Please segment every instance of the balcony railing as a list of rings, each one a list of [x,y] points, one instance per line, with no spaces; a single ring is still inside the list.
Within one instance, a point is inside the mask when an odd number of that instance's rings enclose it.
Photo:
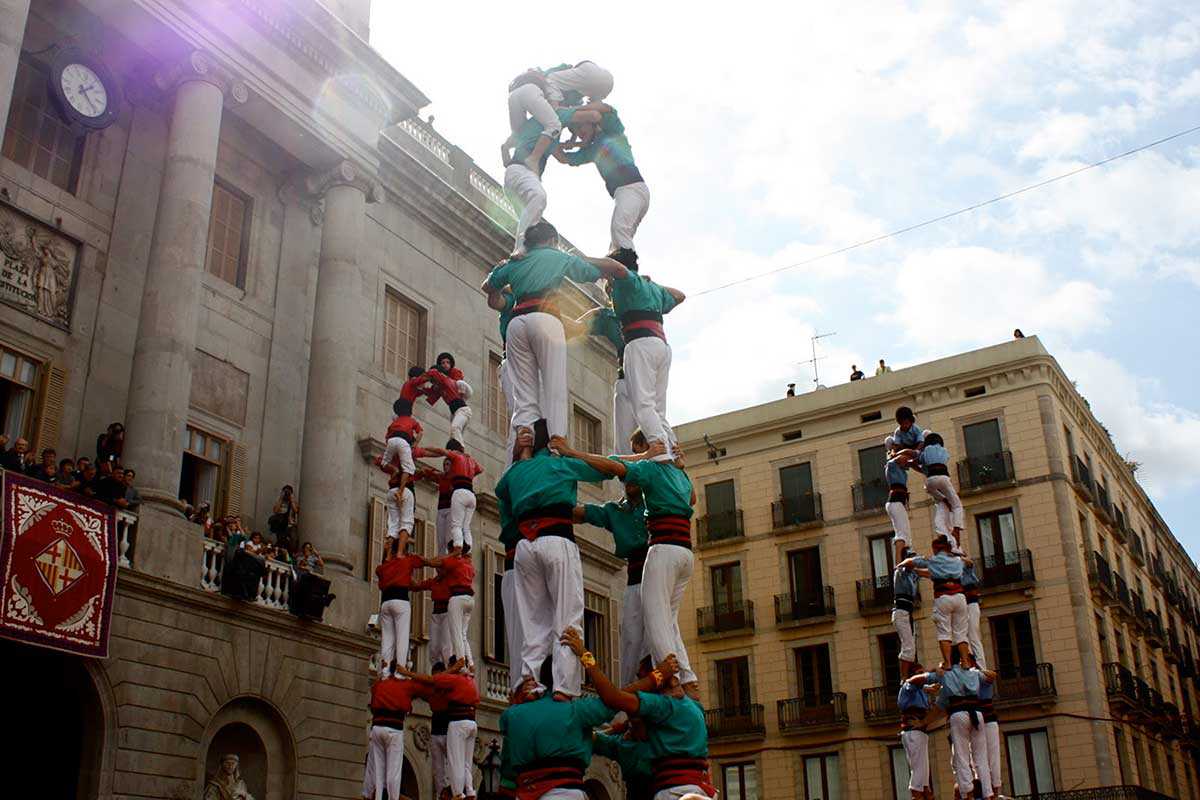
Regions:
[[[1140,565],[1145,565],[1145,552],[1143,543],[1141,537],[1136,533],[1131,533],[1129,539],[1129,548],[1131,559]]]
[[[1007,675],[1001,669],[996,695],[995,706],[1000,707],[1010,707],[1033,704],[1041,704],[1053,701],[1057,695],[1053,665],[1049,663],[1038,663],[1033,670],[1019,670]]]
[[[118,566],[132,567],[136,542],[138,518],[138,514],[122,509],[116,509],[115,518],[116,522],[118,561]]]
[[[823,518],[820,493],[811,492],[795,496],[785,496],[772,503],[772,514],[773,528],[777,530],[821,522]]]
[[[1107,603],[1116,603],[1115,586],[1112,573],[1107,561],[1097,552],[1093,551],[1089,563],[1088,577],[1092,588],[1100,594],[1102,600]]]
[[[1168,643],[1164,650],[1164,656],[1169,663],[1178,663],[1181,657],[1181,650],[1178,637],[1173,627],[1167,627],[1167,634]]]
[[[1078,456],[1072,457],[1072,472],[1073,484],[1078,491],[1090,502],[1095,502],[1095,486],[1088,468],[1085,462]]]
[[[1034,795],[1023,795],[1012,797],[1011,800],[1171,800],[1168,796],[1134,785],[1122,785],[1091,788],[1044,792]]]
[[[702,637],[731,632],[752,632],[754,628],[754,606],[751,600],[716,605],[697,609],[698,634]]]
[[[815,588],[803,594],[786,593],[774,596],[776,624],[816,622],[824,621],[835,614],[834,593],[832,586],[814,587]]]
[[[1096,503],[1099,515],[1107,523],[1112,524],[1113,520],[1113,508],[1106,488],[1098,482],[1095,486]]]
[[[882,686],[862,689],[862,698],[865,721],[869,724],[891,723],[900,719],[900,714],[897,702],[897,698],[899,690],[899,686]]]
[[[705,711],[705,720],[709,738],[734,737],[762,737],[766,735],[763,704],[749,704],[732,708],[713,708]]]
[[[1130,709],[1136,709],[1140,704],[1137,686],[1137,680],[1128,669],[1116,662],[1104,663],[1102,668],[1104,673],[1106,693],[1110,701]]]
[[[991,487],[1011,485],[1015,479],[1011,451],[1004,450],[998,452],[977,456],[970,456],[957,462],[958,481],[962,490],[978,490]]]
[[[509,691],[509,666],[489,662],[485,665],[484,684],[484,696],[489,700],[507,703]]]
[[[1151,557],[1151,563],[1150,574],[1152,579],[1156,584],[1161,585],[1165,579],[1165,571],[1162,564],[1161,556],[1155,555]]]
[[[853,505],[855,513],[881,511],[888,500],[889,489],[887,483],[882,479],[874,479],[869,481],[858,481],[852,485]]]
[[[863,579],[856,582],[858,606],[860,613],[877,613],[890,610],[894,603],[893,576],[888,575]],[[914,599],[914,606],[919,607],[921,602],[919,593]]]
[[[1130,592],[1126,580],[1122,575],[1114,573],[1113,578],[1116,596],[1118,604],[1118,610],[1132,616],[1133,609]]]
[[[1154,647],[1160,648],[1166,643],[1165,633],[1159,615],[1153,611],[1147,611],[1145,616],[1146,618],[1146,637],[1147,643]]]
[[[1139,593],[1131,592],[1131,596],[1133,613],[1132,621],[1138,629],[1145,631],[1148,625],[1148,619],[1146,616],[1146,610],[1143,597]]]
[[[714,513],[697,519],[697,534],[700,544],[712,544],[737,539],[744,536],[742,512],[739,508],[734,510]]]
[[[256,597],[252,602],[265,607],[280,610],[288,610],[288,601],[292,580],[292,569],[287,565],[268,558],[265,563],[265,572],[259,581]],[[216,592],[221,591],[222,577],[225,566],[226,543],[206,538],[203,543],[203,560],[200,584],[205,591]]]
[[[1126,516],[1119,507],[1113,506],[1113,513],[1114,518],[1113,529],[1114,537],[1122,541],[1125,541],[1129,533]]]
[[[1030,549],[985,555],[982,560],[981,587],[985,590],[992,590],[1032,584],[1035,578],[1032,562],[1032,555]]]
[[[798,733],[844,727],[849,725],[847,709],[846,694],[842,692],[836,692],[826,696],[802,697],[779,700],[777,706],[780,731],[786,733]]]

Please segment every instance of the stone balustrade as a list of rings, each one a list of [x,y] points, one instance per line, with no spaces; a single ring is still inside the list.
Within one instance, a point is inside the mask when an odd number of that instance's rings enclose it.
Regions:
[[[133,555],[137,532],[138,516],[135,512],[118,509],[115,516],[116,524],[118,560],[118,565],[122,567],[131,567],[133,562]]]
[[[266,571],[259,583],[257,596],[254,602],[263,607],[287,611],[292,578],[292,570],[290,566],[268,558],[266,562]],[[225,563],[226,544],[207,538],[204,542],[202,571],[200,583],[202,589],[209,592],[219,592],[221,587],[221,578]]]
[[[509,688],[509,668],[505,665],[488,663],[485,668],[484,681],[484,696],[489,700],[505,702],[508,700]]]

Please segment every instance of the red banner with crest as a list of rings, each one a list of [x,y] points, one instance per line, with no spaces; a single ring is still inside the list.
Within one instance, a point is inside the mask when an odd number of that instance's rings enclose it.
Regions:
[[[0,636],[24,642],[91,657],[106,657],[117,570],[115,515],[111,507],[6,470],[2,475],[2,537],[0,550]]]

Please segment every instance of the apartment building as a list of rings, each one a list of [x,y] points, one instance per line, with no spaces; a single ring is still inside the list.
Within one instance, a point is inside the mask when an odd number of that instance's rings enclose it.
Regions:
[[[1197,796],[1196,666],[1200,575],[1071,381],[1036,337],[1028,337],[862,380],[692,422],[677,429],[697,492],[695,572],[680,616],[690,656],[704,684],[715,780],[731,800],[907,797],[908,770],[897,732],[898,641],[890,623],[892,556],[883,477],[884,437],[893,430],[896,407],[911,406],[921,426],[941,433],[956,460],[952,474],[966,510],[965,546],[981,568],[984,648],[989,665],[998,671],[1004,794],[1049,796],[1065,790],[1095,789],[1095,796]],[[912,529],[917,550],[929,552],[933,509],[918,474],[910,480]],[[939,658],[930,615],[932,589],[925,583],[917,613],[919,657],[928,665]],[[931,736],[935,792],[946,797],[953,790],[948,740]],[[1101,787],[1127,786],[1123,794],[1103,794]]]

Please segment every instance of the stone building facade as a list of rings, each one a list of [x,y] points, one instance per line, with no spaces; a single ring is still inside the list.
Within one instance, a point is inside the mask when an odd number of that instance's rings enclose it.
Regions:
[[[677,429],[697,491],[697,566],[680,616],[691,659],[705,685],[714,771],[726,797],[748,800],[908,797],[906,764],[896,734],[897,641],[891,625],[891,527],[883,511],[882,440],[893,430],[896,407],[912,406],[922,427],[941,432],[955,461],[950,472],[966,509],[965,545],[983,568],[982,640],[989,666],[998,670],[1005,796],[1118,786],[1141,787],[1139,796],[1197,797],[1196,656],[1200,632],[1200,575],[1069,378],[1034,336],[870,378],[681,425]],[[932,508],[919,475],[909,483],[915,547],[927,554],[932,536]],[[929,665],[939,658],[929,615],[933,592],[925,582],[917,620],[918,657]],[[930,736],[935,792],[942,797],[952,793],[947,736]],[[1135,796],[1122,793],[1067,793],[1069,797]]]
[[[120,569],[109,659],[94,662],[4,642],[5,661],[30,681],[14,702],[27,730],[14,757],[55,781],[50,796],[198,798],[222,751],[237,752],[255,798],[358,797],[367,731],[368,664],[377,644],[368,622],[379,598],[370,581],[383,528],[384,476],[372,466],[407,368],[451,350],[475,390],[466,444],[487,470],[477,483],[477,604],[472,627],[483,693],[478,753],[495,734],[507,675],[497,588],[502,563],[492,487],[502,471],[506,418],[496,372],[502,350],[494,315],[477,289],[488,268],[511,249],[512,209],[495,180],[415,114],[430,100],[367,45],[369,0],[130,0],[0,0],[0,230],[6,266],[0,284],[0,398],[4,432],[66,455],[87,454],[109,421],[126,423],[125,462],[136,469],[144,503],[139,516],[120,515]],[[300,622],[286,612],[287,571],[272,565],[257,604],[234,602],[216,592],[223,553],[180,514],[185,503],[205,501],[261,530],[283,484],[297,487],[301,536],[322,551],[337,599],[321,625]],[[584,338],[570,344],[571,435],[591,446],[611,436],[610,399],[616,363],[610,346]],[[591,646],[616,662],[616,626],[624,575],[596,530],[582,534]],[[406,741],[406,795],[431,797],[427,722],[416,714]],[[447,439],[449,414],[440,406],[418,410],[429,443]],[[429,547],[437,497],[424,487],[418,494],[418,533]],[[596,762],[588,788],[597,797],[620,797],[608,764]],[[64,63],[87,66],[70,74],[75,100],[55,95]],[[595,303],[595,287],[575,287],[580,312]]]

